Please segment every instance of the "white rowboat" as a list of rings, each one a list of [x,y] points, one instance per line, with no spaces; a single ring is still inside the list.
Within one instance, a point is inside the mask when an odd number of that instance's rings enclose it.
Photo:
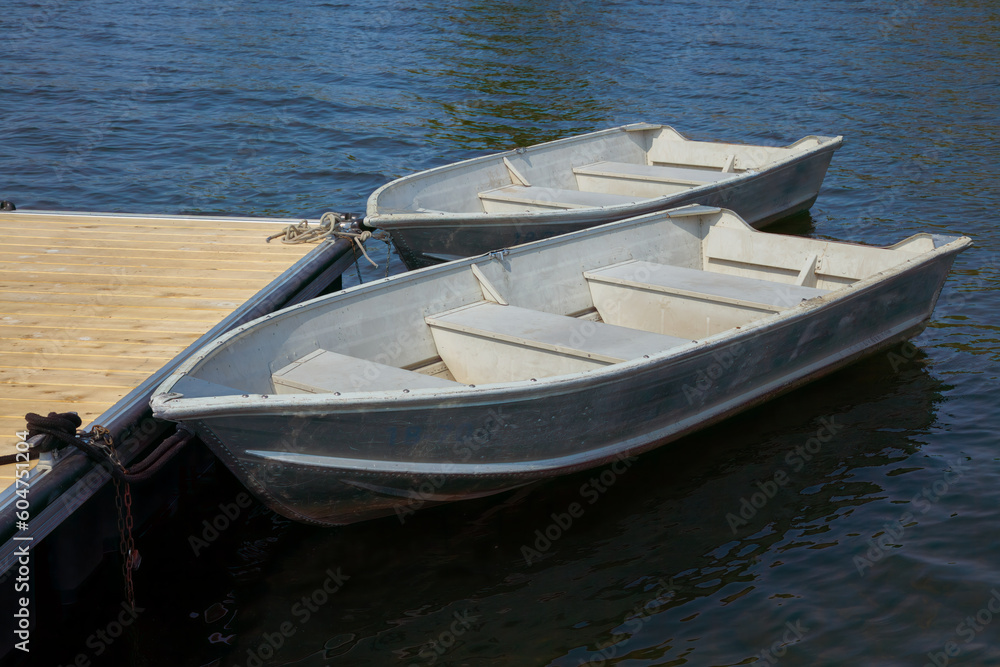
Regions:
[[[695,203],[732,209],[755,228],[808,209],[816,199],[834,151],[842,145],[842,137],[807,136],[785,147],[763,146],[689,140],[669,126],[637,123],[464,161],[400,178],[379,188],[369,197],[364,225],[389,231],[404,263],[412,269],[549,237],[621,219]]]
[[[248,488],[278,513],[299,521],[332,525],[406,512],[418,507],[501,492],[536,480],[596,466],[661,445],[917,334],[925,327],[956,254],[971,244],[968,238],[918,234],[885,249],[757,232],[729,210],[691,206],[597,227],[503,251],[402,274],[306,302],[246,324],[204,347],[158,388],[150,402],[157,417],[188,423]]]

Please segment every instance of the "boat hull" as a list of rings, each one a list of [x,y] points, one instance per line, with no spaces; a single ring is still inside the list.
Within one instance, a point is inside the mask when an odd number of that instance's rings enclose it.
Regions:
[[[335,526],[391,514],[404,520],[412,511],[436,504],[497,493],[543,479],[620,461],[718,421],[916,335],[926,324],[959,247],[948,253],[939,252],[875,279],[868,279],[795,310],[748,327],[735,335],[705,342],[675,355],[619,364],[612,370],[538,384],[537,388],[507,387],[474,389],[447,400],[388,399],[349,405],[304,403],[270,410],[266,400],[209,411],[186,421],[249,489],[273,510],[296,521]],[[185,418],[182,414],[169,415],[169,401],[153,407],[168,418]]]

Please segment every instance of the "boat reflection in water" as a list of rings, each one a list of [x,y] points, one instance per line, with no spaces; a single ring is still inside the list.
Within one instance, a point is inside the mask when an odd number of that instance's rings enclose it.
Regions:
[[[793,393],[648,454],[619,475],[610,465],[490,498],[451,505],[397,519],[360,523],[333,531],[305,530],[254,518],[233,537],[226,553],[216,553],[220,570],[193,593],[210,606],[214,594],[228,614],[212,620],[205,630],[223,632],[240,611],[239,633],[231,646],[204,644],[205,655],[224,649],[238,661],[261,648],[261,638],[289,620],[298,633],[276,654],[290,662],[312,656],[341,664],[380,665],[389,653],[404,663],[487,664],[501,656],[510,664],[596,665],[612,657],[661,662],[686,658],[693,664],[725,664],[747,659],[781,638],[787,623],[809,631],[849,627],[858,604],[890,592],[879,576],[860,577],[851,561],[883,523],[862,513],[886,495],[883,475],[919,451],[937,418],[937,407],[948,388],[922,365],[923,354],[896,347]],[[352,578],[302,625],[289,611],[339,570]],[[733,531],[727,518],[779,471],[786,471],[789,480],[742,526]],[[788,459],[831,422],[841,429],[800,467]],[[556,525],[574,503],[584,510],[563,529]],[[909,552],[920,528],[909,527]],[[605,489],[594,503],[588,502],[598,484]],[[546,549],[537,534],[556,536]],[[829,598],[838,602],[832,609],[820,603]],[[472,618],[467,628],[455,618]]]

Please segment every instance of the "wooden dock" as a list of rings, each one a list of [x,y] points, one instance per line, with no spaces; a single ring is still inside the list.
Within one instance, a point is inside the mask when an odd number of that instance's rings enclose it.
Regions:
[[[290,245],[264,239],[298,220],[284,220],[85,214],[0,212],[0,422],[0,455],[12,453],[27,412],[76,411],[87,425],[316,246],[312,244]]]

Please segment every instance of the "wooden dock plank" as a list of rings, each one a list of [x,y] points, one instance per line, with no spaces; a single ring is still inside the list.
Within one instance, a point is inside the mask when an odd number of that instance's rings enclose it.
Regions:
[[[228,233],[217,231],[200,234],[201,238],[193,238],[193,233],[181,233],[175,234],[153,233],[131,234],[96,231],[90,233],[83,239],[54,231],[28,234],[18,233],[4,233],[3,245],[22,247],[26,246],[41,249],[68,247],[113,247],[118,243],[141,244],[147,247],[191,247],[208,246],[217,247],[240,246],[255,246],[260,242],[265,241],[265,236],[257,232],[242,232]],[[277,240],[269,244],[275,247],[292,247]]]
[[[143,320],[150,319],[160,320],[165,319],[180,322],[199,322],[207,320],[218,321],[217,313],[221,310],[228,312],[233,308],[158,308],[152,305],[146,306],[135,304],[121,305],[100,303],[90,304],[76,304],[53,301],[45,304],[45,313],[39,316],[47,318],[79,317],[82,309],[88,318],[97,319],[111,318],[124,320],[135,319]],[[0,322],[7,316],[19,316],[24,314],[24,301],[10,301],[0,298]]]
[[[133,354],[109,354],[83,354],[71,348],[68,352],[44,352],[40,359],[34,352],[22,352],[12,351],[4,355],[3,364],[0,369],[35,369],[42,370],[58,368],[63,369],[98,371],[113,373],[130,373],[139,370],[151,372],[156,370],[173,357],[164,355],[156,356],[146,353],[141,355]],[[110,360],[117,358],[131,360],[130,370],[113,369]],[[42,366],[37,363],[43,361]]]
[[[212,290],[210,296],[195,294],[177,286],[149,286],[146,290],[135,285],[126,293],[112,285],[98,286],[83,286],[74,282],[34,282],[26,281],[17,283],[16,288],[0,287],[0,294],[26,294],[34,296],[31,301],[45,300],[50,295],[73,295],[76,301],[81,303],[96,302],[110,302],[114,300],[141,299],[153,298],[160,299],[203,299],[214,300],[218,299],[235,300],[242,304],[245,298],[245,289],[234,288],[228,291],[216,288]]]
[[[12,453],[27,412],[77,411],[88,424],[313,248],[314,244],[290,245],[265,242],[266,237],[283,229],[289,222],[68,214],[24,215],[13,212],[0,215],[0,454]]]
[[[133,294],[123,295],[110,292],[98,300],[92,295],[81,293],[55,291],[45,294],[27,291],[0,291],[0,303],[12,302],[25,304],[36,303],[62,304],[75,305],[92,303],[107,307],[113,307],[143,309],[191,309],[200,310],[207,309],[216,310],[223,309],[230,311],[241,305],[241,300],[237,298],[228,299],[222,298],[210,299],[167,294]],[[157,299],[154,304],[150,298]]]
[[[182,281],[186,279],[198,279],[203,276],[210,280],[241,280],[245,278],[256,278],[263,274],[270,275],[273,270],[266,268],[229,267],[216,267],[201,269],[194,267],[153,267],[116,265],[111,267],[103,267],[84,264],[33,264],[22,268],[17,266],[10,269],[5,268],[3,273],[25,273],[32,274],[41,271],[59,276],[80,276],[103,277],[109,275],[113,278],[136,277],[145,277],[175,279]]]
[[[135,345],[146,346],[154,345],[175,347],[178,334],[174,332],[155,331],[131,332],[126,336],[120,333],[113,336],[102,337],[96,334],[100,330],[72,328],[68,329],[64,326],[56,326],[43,329],[18,326],[4,326],[0,322],[0,340],[14,338],[24,341],[38,341],[39,349],[45,349],[47,341],[59,344],[66,342],[73,346],[79,342],[87,344],[94,342],[127,346]]]
[[[42,329],[64,329],[68,326],[77,331],[84,331],[91,335],[96,332],[132,332],[171,333],[182,334],[203,332],[211,327],[202,327],[196,322],[171,318],[157,321],[161,318],[146,319],[133,317],[125,318],[99,317],[89,316],[90,307],[86,313],[72,317],[72,321],[68,322],[67,316],[59,314],[7,313],[0,312],[0,334],[3,333],[5,320],[21,326]],[[121,333],[114,333],[113,336],[121,336]]]
[[[96,242],[82,245],[79,241],[68,240],[60,244],[48,243],[44,246],[19,244],[0,240],[0,252],[13,257],[17,260],[36,255],[73,256],[77,255],[94,256],[111,256],[112,251],[124,249],[124,244],[113,245]],[[152,257],[176,257],[213,255],[221,259],[237,259],[246,247],[257,248],[256,243],[248,243],[241,246],[233,245],[187,244],[172,246],[166,244],[156,247],[149,243],[136,242],[128,246],[128,250],[141,250],[143,254]],[[267,248],[284,249],[297,247],[273,243],[267,244]],[[276,250],[273,254],[281,253],[281,250]],[[45,248],[41,253],[39,248]]]
[[[223,306],[207,307],[189,307],[166,305],[160,307],[149,305],[140,305],[136,302],[122,304],[118,303],[102,304],[73,304],[54,299],[45,303],[46,313],[35,315],[40,318],[51,317],[80,317],[85,315],[92,318],[104,319],[108,318],[123,319],[165,319],[184,322],[198,322],[214,318],[221,311],[229,312],[240,304],[236,303],[230,307]],[[25,317],[33,314],[24,312],[27,306],[36,306],[39,302],[8,301],[0,298],[0,324],[25,324]],[[220,304],[230,303],[221,300]]]
[[[279,230],[286,224],[299,224],[301,220],[291,219],[281,222],[271,219],[253,219],[215,218],[204,216],[131,216],[119,214],[86,213],[78,214],[55,212],[47,212],[44,218],[35,213],[33,218],[24,224],[8,226],[10,230],[23,229],[107,229],[133,231],[147,229],[160,229],[205,231],[212,232],[217,230],[237,232],[241,231],[252,232],[263,227]],[[275,233],[269,230],[266,234]]]
[[[85,254],[81,251],[77,254],[60,253],[56,254],[46,253],[11,253],[0,250],[0,261],[8,261],[20,263],[29,258],[34,265],[47,266],[107,266],[123,268],[131,267],[196,268],[204,263],[196,258],[157,257],[145,256],[140,259],[131,260],[100,254]],[[220,268],[239,268],[245,266],[245,261],[237,256],[230,258],[222,258],[214,260]],[[287,265],[287,260],[280,257],[273,259],[265,259],[255,263],[255,267],[281,267]]]
[[[23,352],[48,355],[67,354],[106,356],[129,358],[137,355],[173,358],[177,346],[171,339],[164,342],[155,342],[156,336],[143,337],[147,340],[119,340],[109,341],[88,339],[81,341],[82,336],[74,338],[58,331],[47,337],[38,336],[0,337],[0,346],[9,353]]]
[[[138,222],[118,221],[106,220],[75,223],[53,220],[48,223],[37,223],[30,225],[10,228],[11,232],[25,235],[35,233],[60,232],[66,230],[86,230],[90,232],[125,233],[150,233],[181,234],[196,233],[200,236],[215,234],[257,234],[260,229],[260,223],[223,222],[217,219],[212,219],[207,223],[194,220],[190,222],[174,219],[165,219],[146,223]]]
[[[12,388],[34,394],[60,395],[67,394],[82,399],[92,390],[114,390],[126,393],[153,372],[114,373],[105,371],[81,370],[66,370],[55,368],[49,368],[36,371],[32,369],[0,369],[0,390],[8,391]]]
[[[196,290],[227,289],[238,289],[249,281],[257,282],[268,275],[263,272],[241,276],[230,275],[226,276],[208,276],[202,279],[195,277],[180,277],[168,274],[166,269],[162,275],[148,276],[130,275],[120,272],[111,275],[94,272],[63,272],[52,274],[43,271],[19,270],[13,271],[0,269],[0,285],[16,284],[23,280],[41,282],[56,282],[63,283],[70,281],[77,285],[116,288],[124,283],[140,287],[171,287]],[[271,277],[280,273],[278,270]],[[264,280],[265,285],[270,280]]]
[[[109,253],[122,250],[144,250],[162,253],[175,250],[185,253],[200,252],[219,252],[238,253],[250,248],[258,247],[258,240],[253,238],[235,239],[226,239],[222,238],[202,241],[187,240],[160,244],[145,238],[131,239],[127,238],[105,239],[84,239],[74,236],[62,236],[43,239],[13,238],[5,236],[0,242],[0,247],[8,252],[37,252],[39,248],[45,248],[49,254],[59,254],[65,249],[87,249]],[[270,243],[265,246],[277,253],[283,251],[293,256],[292,250],[297,246],[278,243]],[[263,236],[259,243],[264,244]]]

